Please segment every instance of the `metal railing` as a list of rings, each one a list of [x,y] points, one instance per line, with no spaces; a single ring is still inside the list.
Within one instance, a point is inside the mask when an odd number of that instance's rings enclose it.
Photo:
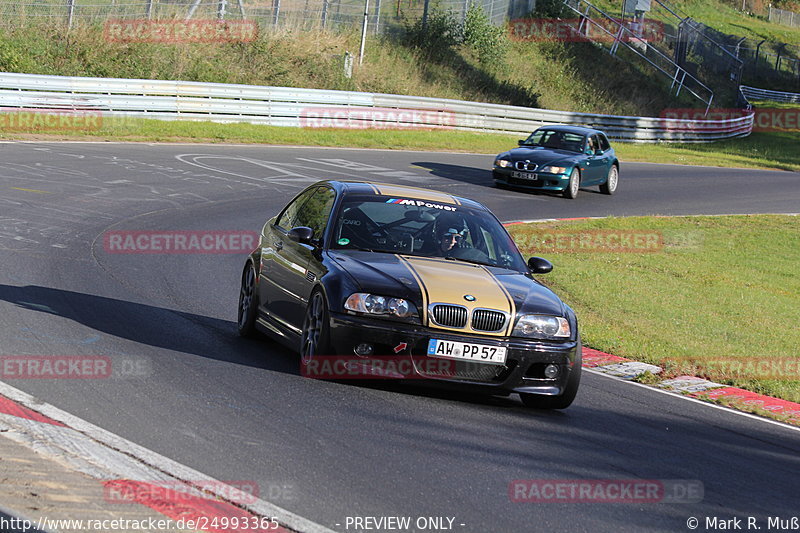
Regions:
[[[402,129],[446,129],[526,135],[541,125],[557,123],[591,126],[603,130],[614,140],[646,142],[706,142],[750,135],[753,125],[753,115],[721,120],[696,120],[592,114],[423,97],[328,90],[172,81],[93,78],[0,73],[0,112],[32,110],[99,114],[105,120],[123,120],[130,117],[142,118],[223,122],[242,122],[275,126]]]
[[[773,101],[793,103],[800,103],[800,93],[796,93],[776,91],[757,88],[746,86],[741,86],[740,90],[745,97],[749,100],[764,101]]]
[[[684,90],[706,105],[706,111],[710,108],[714,95],[713,91],[665,54],[649,43],[643,40],[622,22],[601,10],[586,0],[565,0],[565,5],[571,10],[581,17],[579,31],[592,41],[591,32],[586,31],[589,25],[599,31],[593,33],[600,35],[607,34],[611,43],[609,51],[613,56],[619,53],[620,45],[648,64],[671,81],[671,89],[677,96]]]

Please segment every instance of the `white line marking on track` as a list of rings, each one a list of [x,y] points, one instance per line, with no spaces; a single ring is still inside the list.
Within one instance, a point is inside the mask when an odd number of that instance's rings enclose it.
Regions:
[[[660,389],[600,372],[590,368],[584,367],[583,370],[593,374],[625,383],[658,393],[668,395],[672,397],[692,402],[705,407],[717,409],[733,415],[746,417],[753,420],[770,424],[796,432],[800,432],[800,427],[787,424],[777,421],[718,405],[687,396],[682,395],[671,391]]]
[[[4,433],[15,440],[34,446],[35,450],[62,462],[66,461],[84,472],[100,480],[117,479],[151,480],[178,479],[190,485],[199,480],[203,481],[203,488],[224,498],[226,489],[230,495],[233,489],[221,482],[114,434],[57,408],[5,383],[0,382],[0,394],[30,409],[68,426],[67,428],[7,415],[0,415],[0,426],[11,426],[18,431]],[[240,507],[258,515],[277,518],[281,524],[291,529],[305,533],[335,533],[329,529],[269,502],[259,499],[251,503],[238,503]]]

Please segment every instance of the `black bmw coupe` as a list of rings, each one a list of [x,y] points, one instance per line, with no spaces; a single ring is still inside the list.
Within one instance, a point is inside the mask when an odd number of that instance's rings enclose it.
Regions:
[[[301,369],[308,369],[329,357],[348,357],[348,367],[392,361],[402,377],[496,395],[519,394],[525,406],[561,409],[570,406],[577,393],[581,372],[581,344],[575,312],[533,276],[551,271],[551,263],[535,256],[526,262],[504,227],[488,209],[478,202],[430,190],[367,182],[323,181],[306,188],[262,228],[259,246],[249,255],[242,273],[237,325],[240,335],[252,335],[258,329],[301,353]]]

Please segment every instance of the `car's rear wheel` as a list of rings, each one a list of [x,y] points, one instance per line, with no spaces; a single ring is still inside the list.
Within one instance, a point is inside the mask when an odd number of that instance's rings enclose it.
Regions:
[[[600,185],[599,188],[602,193],[609,195],[614,194],[617,188],[619,172],[617,165],[612,165],[608,173],[607,179],[605,183]]]
[[[582,368],[582,346],[579,340],[576,350],[576,357],[566,385],[562,394],[557,396],[547,396],[525,393],[520,393],[520,397],[523,403],[526,407],[540,409],[564,409],[570,406],[573,402],[576,396],[579,386]]]
[[[319,290],[315,290],[309,300],[304,321],[302,330],[300,351],[302,364],[306,364],[317,355],[329,355],[329,325],[327,304],[323,293]]]
[[[574,199],[578,194],[580,186],[580,172],[576,167],[572,172],[570,176],[569,181],[567,186],[562,193],[565,198]]]
[[[240,336],[247,337],[253,336],[256,332],[255,325],[257,315],[258,301],[256,290],[256,275],[255,270],[252,264],[248,262],[243,271],[241,283],[238,311],[237,329]]]

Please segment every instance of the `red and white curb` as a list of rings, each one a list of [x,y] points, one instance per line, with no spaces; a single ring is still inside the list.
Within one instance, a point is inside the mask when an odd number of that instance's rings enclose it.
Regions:
[[[114,490],[136,495],[134,500],[174,520],[195,520],[201,518],[211,523],[227,517],[224,523],[230,524],[232,518],[238,518],[240,523],[261,524],[263,519],[275,518],[281,526],[241,529],[206,527],[203,531],[232,533],[239,531],[288,533],[292,531],[307,533],[334,533],[329,529],[257,497],[231,500],[230,495],[240,493],[240,489],[226,484],[147,449],[76,417],[0,381],[0,429],[4,436],[29,447],[35,451],[92,477],[104,486],[105,491]],[[168,491],[146,489],[168,487]]]
[[[675,378],[659,381],[654,387],[701,400],[727,400],[731,409],[757,408],[787,417],[786,423],[800,426],[800,404],[760,394],[693,376],[680,376]],[[633,380],[647,371],[656,376],[662,372],[661,367],[624,358],[589,348],[583,348],[583,367],[596,372],[626,380]]]

